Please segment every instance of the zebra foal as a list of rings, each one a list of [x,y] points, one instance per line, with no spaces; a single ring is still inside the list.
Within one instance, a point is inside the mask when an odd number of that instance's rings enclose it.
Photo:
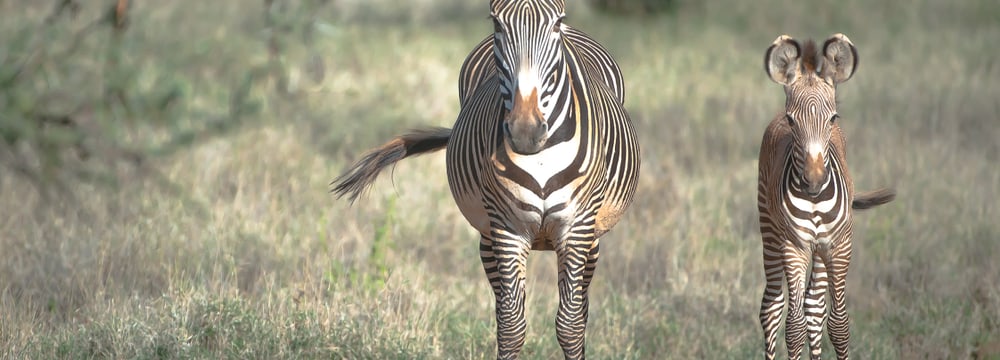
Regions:
[[[766,281],[759,315],[764,334],[765,359],[774,359],[781,320],[786,301],[783,285],[787,286],[786,344],[790,360],[800,358],[808,334],[811,359],[820,359],[822,333],[825,324],[839,360],[848,358],[849,324],[846,302],[846,279],[852,251],[852,210],[865,209],[887,203],[896,197],[893,189],[882,189],[856,195],[847,166],[845,138],[839,126],[835,86],[850,79],[857,68],[857,49],[844,34],[834,34],[823,43],[819,50],[811,39],[803,44],[786,35],[779,36],[765,52],[765,70],[772,80],[783,85],[786,96],[785,108],[768,126],[763,136],[759,158],[758,210],[763,247],[763,262]],[[826,298],[828,288],[832,295],[828,320]]]

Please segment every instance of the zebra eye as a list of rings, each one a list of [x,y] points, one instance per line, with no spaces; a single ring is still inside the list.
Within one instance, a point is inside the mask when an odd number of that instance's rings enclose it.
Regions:
[[[785,118],[789,126],[794,126],[794,119],[790,116],[792,115],[787,114],[786,113]]]
[[[829,120],[831,124],[833,124],[839,119],[839,115],[837,114],[833,114],[835,115],[831,116],[830,120]]]
[[[555,33],[561,32],[561,27],[563,22],[564,16],[557,18],[553,26],[552,31]]]
[[[496,33],[502,33],[503,31],[503,27],[499,18],[495,15],[491,14],[489,18],[491,19],[493,24],[495,34]]]

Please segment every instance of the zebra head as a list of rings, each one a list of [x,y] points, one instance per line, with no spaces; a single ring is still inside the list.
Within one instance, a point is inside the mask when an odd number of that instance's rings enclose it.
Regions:
[[[517,153],[532,154],[539,152],[544,146],[549,135],[549,130],[557,128],[562,117],[553,115],[561,110],[556,108],[556,103],[567,104],[557,98],[565,95],[566,82],[562,37],[565,3],[560,0],[491,0],[491,17],[494,23],[494,55],[501,84],[501,94],[506,112],[503,122],[503,132],[511,148]]]
[[[831,135],[837,127],[836,85],[846,81],[852,76],[857,66],[857,49],[844,34],[835,34],[824,42],[821,51],[817,51],[815,43],[810,40],[801,45],[794,39],[786,35],[779,36],[765,52],[765,69],[772,80],[784,86],[786,97],[785,116],[794,138],[792,154],[793,162],[807,193],[814,196],[819,194],[829,179]]]

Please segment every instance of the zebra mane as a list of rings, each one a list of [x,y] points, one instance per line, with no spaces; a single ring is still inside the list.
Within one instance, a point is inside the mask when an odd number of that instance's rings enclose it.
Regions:
[[[801,62],[803,69],[803,73],[816,73],[818,68],[818,53],[815,42],[811,39],[808,39],[803,45],[801,53]]]

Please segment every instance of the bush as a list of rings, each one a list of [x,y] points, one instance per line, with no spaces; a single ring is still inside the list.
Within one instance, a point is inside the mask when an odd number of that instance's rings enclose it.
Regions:
[[[81,182],[110,185],[120,182],[123,171],[144,174],[156,170],[147,165],[153,158],[167,156],[194,143],[234,130],[244,117],[255,111],[255,105],[247,97],[247,92],[268,69],[250,68],[242,78],[232,80],[223,91],[230,101],[229,108],[211,114],[197,114],[190,104],[193,85],[190,77],[178,75],[184,63],[168,56],[153,57],[146,54],[141,34],[131,32],[128,1],[120,0],[102,4],[84,4],[71,0],[58,0],[54,9],[47,17],[28,16],[7,25],[0,39],[5,48],[0,54],[0,170],[17,174],[31,183],[46,196],[56,191],[68,196],[69,184]],[[25,8],[28,13],[39,11]]]

